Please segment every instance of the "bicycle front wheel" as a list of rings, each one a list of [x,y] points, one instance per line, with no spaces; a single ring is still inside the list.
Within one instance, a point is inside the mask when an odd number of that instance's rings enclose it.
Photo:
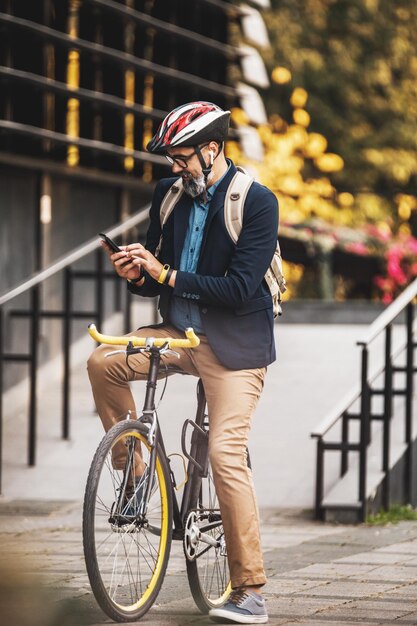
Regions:
[[[192,486],[191,505],[185,525],[184,549],[186,557],[187,573],[190,587],[194,600],[201,611],[206,614],[210,609],[221,606],[227,599],[231,591],[230,577],[227,558],[227,554],[221,515],[210,465],[208,465],[207,477],[199,477],[197,468],[193,468]]]
[[[159,447],[155,449],[156,455],[155,471],[153,477],[149,473],[151,448],[147,440],[148,428],[134,420],[127,420],[112,427],[104,437],[97,450],[92,463],[87,481],[84,503],[83,520],[83,537],[85,560],[91,587],[98,603],[105,613],[115,621],[135,621],[144,615],[154,603],[161,587],[169,558],[172,535],[172,496],[169,472],[166,459]],[[124,469],[114,469],[113,460],[122,448],[126,449],[127,459]],[[139,452],[146,466],[145,472],[140,478],[135,468]],[[143,501],[149,493],[148,505],[144,508]]]

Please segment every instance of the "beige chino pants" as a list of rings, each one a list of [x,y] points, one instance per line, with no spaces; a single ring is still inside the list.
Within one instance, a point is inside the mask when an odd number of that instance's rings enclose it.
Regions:
[[[200,345],[195,349],[178,350],[181,356],[179,360],[172,356],[164,356],[164,361],[202,379],[207,400],[210,430],[209,441],[209,454],[224,527],[232,587],[262,585],[266,582],[260,541],[259,518],[251,471],[247,466],[246,449],[252,416],[262,390],[266,368],[239,370],[229,370],[220,363],[208,344],[206,337],[202,335]],[[106,353],[121,348],[117,346],[99,346],[88,360],[88,370],[97,409],[106,431],[130,410],[136,411],[129,384],[133,380],[146,380],[149,363],[148,357],[143,354],[133,355],[128,361],[137,374],[127,367],[125,355],[121,354],[110,358],[103,358]],[[183,337],[182,333],[169,325],[154,329],[142,328],[129,335],[159,337],[164,336]],[[121,446],[118,458],[114,460],[115,467],[124,463],[125,448]]]

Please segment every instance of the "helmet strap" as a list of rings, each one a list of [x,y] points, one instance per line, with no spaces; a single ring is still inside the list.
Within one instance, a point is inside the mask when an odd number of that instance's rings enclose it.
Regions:
[[[207,186],[207,180],[212,168],[212,163],[206,164],[200,149],[199,146],[195,146],[195,151],[201,166],[204,177],[206,188]]]

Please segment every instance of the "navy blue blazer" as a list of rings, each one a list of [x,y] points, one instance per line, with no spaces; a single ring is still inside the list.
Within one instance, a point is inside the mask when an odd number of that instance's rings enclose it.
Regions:
[[[242,229],[237,245],[232,242],[225,225],[223,205],[227,188],[237,170],[233,164],[219,185],[210,203],[199,261],[196,273],[177,271],[175,288],[164,286],[145,274],[145,284],[140,288],[129,283],[130,292],[143,296],[159,296],[159,309],[164,322],[168,322],[169,301],[173,295],[193,300],[199,305],[203,327],[210,346],[222,364],[231,369],[243,369],[263,367],[275,360],[272,299],[264,277],[276,247],[278,223],[278,203],[273,193],[265,187],[255,182],[250,188],[245,202]],[[178,268],[186,234],[193,200],[184,193],[178,202],[163,228],[163,239],[159,259],[173,268]],[[150,222],[145,247],[154,254],[160,238],[160,204],[167,191],[177,178],[168,178],[160,181],[156,186],[150,211]]]

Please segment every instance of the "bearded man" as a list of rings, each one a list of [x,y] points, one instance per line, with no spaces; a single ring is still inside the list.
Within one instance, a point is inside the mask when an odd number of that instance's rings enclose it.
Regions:
[[[150,222],[145,246],[133,242],[115,254],[103,244],[118,275],[127,281],[129,291],[140,297],[159,296],[159,309],[163,320],[162,324],[133,332],[136,336],[182,337],[185,329],[192,327],[200,338],[200,345],[192,350],[180,350],[180,366],[183,371],[201,378],[207,401],[209,421],[209,454],[223,522],[232,587],[233,591],[224,606],[210,610],[212,620],[246,624],[267,622],[268,616],[261,590],[266,581],[259,532],[259,518],[251,472],[247,465],[247,444],[252,416],[262,391],[267,365],[275,360],[272,298],[264,277],[276,248],[278,224],[278,204],[273,193],[256,182],[252,184],[245,198],[242,229],[237,244],[230,238],[225,224],[224,207],[226,192],[237,170],[224,153],[224,142],[228,133],[230,113],[209,102],[193,102],[178,107],[168,114],[147,147],[150,152],[164,155],[171,165],[173,178],[163,179],[156,186],[150,212]],[[135,368],[128,368],[123,354],[107,360],[103,357],[111,348],[99,347],[89,360],[89,374],[98,411],[106,430],[122,415],[135,409],[129,381],[146,379],[148,360],[144,354],[135,355]],[[159,208],[167,193],[174,193],[173,183],[182,180],[184,191],[162,229]],[[166,364],[177,363],[175,357],[166,356]]]

